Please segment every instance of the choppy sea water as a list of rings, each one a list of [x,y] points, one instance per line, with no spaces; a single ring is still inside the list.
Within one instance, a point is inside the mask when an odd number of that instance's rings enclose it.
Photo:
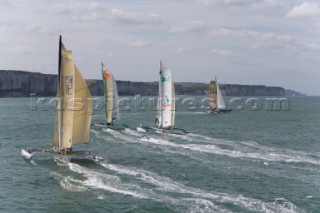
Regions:
[[[141,140],[140,135],[134,128],[140,124],[153,125],[156,112],[149,110],[122,110],[121,121],[131,127],[121,131],[91,130],[91,144],[73,146],[78,150],[90,150],[105,158],[104,162],[96,163],[86,160],[79,160],[63,163],[56,161],[50,156],[35,157],[32,163],[23,159],[20,154],[21,148],[50,148],[53,140],[54,105],[39,106],[36,111],[30,98],[0,99],[0,171],[0,212],[320,212],[320,133],[319,129],[320,117],[320,97],[291,97],[290,102],[290,110],[254,110],[246,109],[223,114],[208,114],[200,110],[190,110],[179,106],[176,116],[176,126],[190,131],[189,136],[167,135],[150,135],[150,140]],[[93,122],[101,122],[104,118],[104,111],[97,111],[93,116]]]

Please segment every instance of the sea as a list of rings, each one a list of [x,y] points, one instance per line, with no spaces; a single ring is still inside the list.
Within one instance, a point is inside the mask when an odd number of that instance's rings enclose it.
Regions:
[[[141,138],[141,133],[136,131],[136,126],[153,126],[156,114],[154,97],[137,97],[120,97],[120,118],[119,123],[129,125],[124,130],[118,131],[91,128],[90,133],[91,141],[87,144],[74,145],[73,150],[88,150],[105,159],[100,162],[83,159],[62,160],[50,155],[35,155],[32,161],[24,159],[21,155],[21,149],[35,148],[40,149],[48,149],[52,146],[53,138],[55,107],[54,99],[37,97],[19,98],[0,98],[0,213],[35,212],[78,212],[164,212],[179,212],[183,213],[212,212],[320,212],[320,97],[280,97],[272,99],[265,97],[227,97],[226,102],[233,111],[226,113],[207,113],[206,97],[178,96],[175,126],[187,130],[189,135],[157,134],[148,134],[149,138]],[[101,97],[94,97],[95,102],[92,123],[105,122],[105,115]]]

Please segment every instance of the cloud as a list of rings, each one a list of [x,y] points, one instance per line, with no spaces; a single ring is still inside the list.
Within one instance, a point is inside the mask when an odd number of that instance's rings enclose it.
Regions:
[[[178,55],[186,53],[186,52],[184,47],[180,47],[176,49],[175,48],[174,53]]]
[[[113,52],[109,52],[111,53],[106,54],[106,57],[113,57],[115,54]]]
[[[224,37],[222,38],[231,37],[241,39],[247,43],[248,47],[254,49],[261,48],[278,51],[285,51],[290,54],[294,52],[300,55],[308,55],[313,57],[320,54],[320,45],[315,43],[303,42],[299,41],[295,39],[291,36],[285,35],[280,35],[270,32],[260,32],[244,30],[232,30],[223,28],[225,29],[214,30],[210,32],[211,37],[212,36]]]
[[[141,48],[149,45],[148,44],[146,41],[138,40],[133,42],[132,42],[128,44],[130,47],[139,48]]]
[[[258,0],[198,0],[198,2],[200,2],[202,4],[206,6],[211,5],[249,5]]]
[[[21,35],[22,33],[31,34],[29,33],[44,34],[50,35],[48,34],[54,34],[54,32],[51,28],[39,26],[34,25],[30,25],[30,26],[19,27],[11,26],[0,26],[0,32],[3,33],[18,35],[22,36]]]
[[[129,12],[119,9],[112,9],[111,12],[111,18],[113,21],[114,22],[124,24],[144,24],[155,23],[160,22],[159,16],[158,14],[150,13],[145,13]]]
[[[159,15],[154,13],[130,12],[115,8],[110,10],[101,5],[96,2],[90,2],[86,3],[73,1],[68,3],[55,5],[51,7],[47,10],[48,14],[53,15],[59,15],[72,16],[73,21],[90,22],[97,22],[101,21],[105,22],[106,21],[110,23],[117,24],[145,24],[161,22],[160,21]]]
[[[25,30],[26,32],[37,33],[50,34],[54,34],[55,32],[49,28],[48,27],[44,27],[33,25],[29,26],[26,26],[26,27],[22,29]]]
[[[212,53],[219,56],[229,56],[233,55],[232,51],[228,50],[223,50],[214,48],[214,49],[211,50]]]
[[[201,33],[205,31],[205,27],[203,23],[200,21],[189,21],[191,22],[187,22],[171,27],[169,30],[169,32],[174,33],[179,33],[192,32]]]
[[[0,0],[0,6],[8,6],[11,4],[6,0]]]
[[[19,54],[28,54],[33,53],[33,49],[27,46],[17,46],[13,47],[10,51],[9,49],[8,53]]]
[[[67,3],[55,5],[49,8],[48,11],[49,14],[63,14],[65,15],[74,14],[97,10],[99,7],[98,3],[96,2],[91,2],[85,3],[73,1],[71,3]]]
[[[304,2],[303,4],[294,6],[294,7],[287,15],[287,17],[292,18],[305,18],[316,17],[320,17],[320,6],[316,4],[308,2]]]
[[[283,8],[285,6],[283,1],[279,0],[264,0],[262,1],[254,2],[250,7],[251,10],[257,11],[261,10],[272,9]]]

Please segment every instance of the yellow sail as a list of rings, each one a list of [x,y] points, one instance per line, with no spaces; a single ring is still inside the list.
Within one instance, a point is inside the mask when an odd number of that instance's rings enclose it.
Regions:
[[[84,80],[76,66],[75,67],[75,110],[73,116],[73,142],[71,143],[75,144],[87,142],[89,141],[90,133],[89,135],[92,115],[92,98],[90,92],[90,91],[85,80]]]
[[[208,101],[210,110],[214,111],[217,107],[217,90],[216,81],[211,81],[209,85],[209,89],[208,96],[209,100]]]
[[[76,67],[74,63],[71,51],[65,49],[61,42],[61,54],[59,54],[61,58],[60,77],[58,80],[57,104],[54,139],[54,149],[60,151],[69,148],[74,144],[85,142],[89,140],[89,134],[92,112],[91,94],[85,81]],[[61,101],[61,109],[59,109],[59,97]],[[60,139],[60,145],[59,142],[59,137]]]

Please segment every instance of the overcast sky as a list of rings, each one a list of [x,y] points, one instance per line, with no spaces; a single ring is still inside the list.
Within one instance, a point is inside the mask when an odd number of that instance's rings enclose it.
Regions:
[[[85,78],[100,79],[100,63],[104,62],[107,67],[114,75],[117,80],[146,81],[154,81],[158,79],[159,62],[161,58],[164,64],[170,68],[175,82],[209,82],[216,75],[220,83],[253,84],[284,87],[312,95],[320,95],[320,0],[146,0],[98,0],[94,1],[84,0],[0,0],[0,70],[21,70],[57,74],[58,37],[61,33],[66,48],[72,50],[75,62]]]

